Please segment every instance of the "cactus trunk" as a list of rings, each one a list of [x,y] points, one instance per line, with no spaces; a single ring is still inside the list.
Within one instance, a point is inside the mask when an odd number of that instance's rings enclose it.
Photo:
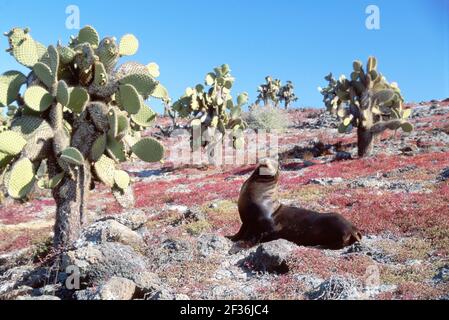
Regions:
[[[376,135],[371,132],[369,129],[359,126],[357,132],[358,157],[365,157],[370,156],[373,150],[374,143]]]
[[[86,212],[87,196],[89,189],[91,180],[90,173],[90,169],[80,167],[80,169],[75,171],[73,178],[65,177],[61,183],[53,190],[53,196],[56,202],[56,220],[54,230],[54,244],[55,248],[66,249],[79,237],[81,229],[86,219]]]

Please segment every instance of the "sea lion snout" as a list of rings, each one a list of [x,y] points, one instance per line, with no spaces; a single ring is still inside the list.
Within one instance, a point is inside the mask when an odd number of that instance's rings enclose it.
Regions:
[[[279,168],[279,164],[276,160],[269,158],[264,158],[259,161],[258,170],[259,168],[259,176],[263,176],[272,177],[276,176],[278,173]]]

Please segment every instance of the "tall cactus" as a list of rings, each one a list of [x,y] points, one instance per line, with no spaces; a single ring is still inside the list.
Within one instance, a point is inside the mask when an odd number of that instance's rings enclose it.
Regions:
[[[401,128],[404,132],[410,132],[414,129],[412,124],[406,120],[411,116],[411,110],[402,108],[404,100],[397,84],[387,82],[386,78],[377,70],[377,61],[375,57],[370,57],[365,70],[361,61],[354,61],[353,66],[353,71],[349,79],[342,75],[337,81],[331,73],[324,79],[329,82],[327,88],[320,88],[320,91],[324,98],[323,100],[329,112],[337,116],[342,120],[339,129],[340,133],[350,132],[355,127],[357,128],[358,140],[358,153],[360,157],[368,156],[372,153],[374,138],[386,130],[397,130]]]
[[[270,76],[265,77],[266,83],[259,86],[258,91],[258,96],[256,102],[256,104],[260,104],[261,101],[263,101],[265,106],[270,104],[270,100],[274,105],[276,108],[280,102],[279,95],[282,85],[281,81],[278,79],[274,79]]]
[[[248,102],[248,94],[244,93],[240,94],[237,99],[237,103],[234,103],[231,92],[235,79],[231,74],[230,67],[225,64],[220,67],[215,68],[213,72],[206,74],[205,85],[199,84],[194,88],[187,88],[185,94],[177,101],[173,104],[172,108],[181,118],[191,118],[191,126],[194,128],[201,128],[201,132],[207,136],[209,141],[217,141],[220,137],[224,137],[227,130],[231,130],[233,139],[234,147],[239,148],[243,146],[244,142],[244,138],[242,132],[247,126],[241,117],[242,113],[242,107]],[[202,140],[200,141],[193,141],[193,148],[205,145],[209,142]]]
[[[294,91],[294,86],[292,82],[290,81],[286,81],[288,82],[279,89],[278,98],[280,102],[284,102],[285,109],[288,109],[289,107],[292,103],[297,101],[298,99]]]
[[[94,27],[86,26],[65,46],[60,44],[46,48],[31,37],[28,29],[16,28],[5,34],[8,38],[10,47],[7,51],[22,65],[32,70],[27,76],[17,71],[9,71],[0,76],[0,108],[8,108],[8,119],[3,119],[0,137],[0,174],[5,173],[3,182],[9,196],[16,199],[27,199],[36,188],[50,188],[57,203],[54,245],[65,247],[77,238],[85,217],[87,195],[96,182],[103,183],[114,191],[127,192],[129,188],[130,179],[127,173],[119,169],[119,164],[135,156],[146,162],[158,162],[164,157],[164,149],[160,143],[150,138],[139,139],[141,131],[153,123],[156,114],[144,103],[150,97],[165,99],[168,91],[156,80],[158,67],[153,63],[147,66],[129,61],[117,68],[117,62],[123,56],[133,55],[138,50],[138,40],[132,35],[125,35],[117,45],[115,38],[105,38],[101,40]],[[22,96],[20,91],[22,86],[27,86]]]

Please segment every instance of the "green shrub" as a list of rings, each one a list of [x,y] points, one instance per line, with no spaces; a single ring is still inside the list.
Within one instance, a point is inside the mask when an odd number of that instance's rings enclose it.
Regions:
[[[244,117],[246,122],[250,128],[257,131],[260,130],[264,130],[268,132],[277,131],[285,131],[291,123],[286,112],[278,108],[268,105],[262,107],[258,106],[254,106],[250,111],[246,113]]]

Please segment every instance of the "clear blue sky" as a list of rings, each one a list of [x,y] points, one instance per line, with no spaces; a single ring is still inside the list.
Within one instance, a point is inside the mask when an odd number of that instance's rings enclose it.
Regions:
[[[344,1],[330,0],[271,0],[183,1],[179,0],[149,1],[128,0],[124,1],[74,0],[70,1],[30,0],[12,1],[0,0],[0,31],[6,31],[15,26],[30,27],[34,38],[48,45],[60,39],[65,42],[78,31],[65,29],[66,14],[65,10],[68,5],[74,4],[79,6],[81,13],[81,26],[89,24],[97,28],[101,36],[112,35],[119,37],[126,33],[133,33],[139,38],[141,45],[138,54],[131,59],[146,63],[156,61],[161,67],[161,80],[168,88],[173,99],[179,97],[187,86],[191,86],[203,81],[205,74],[215,66],[229,63],[237,80],[234,91],[248,91],[252,100],[256,99],[256,88],[268,74],[284,80],[291,80],[295,83],[300,106],[322,106],[321,97],[316,87],[325,84],[323,77],[331,70],[337,75],[350,73],[353,59],[365,59],[370,55],[377,55],[381,71],[392,81],[397,81],[408,101],[416,101],[449,98],[449,0],[348,0]],[[365,28],[365,9],[370,3],[380,7],[381,30],[371,31]],[[14,59],[3,52],[0,56],[0,72],[19,68]],[[0,47],[7,48],[6,38],[2,37]]]

